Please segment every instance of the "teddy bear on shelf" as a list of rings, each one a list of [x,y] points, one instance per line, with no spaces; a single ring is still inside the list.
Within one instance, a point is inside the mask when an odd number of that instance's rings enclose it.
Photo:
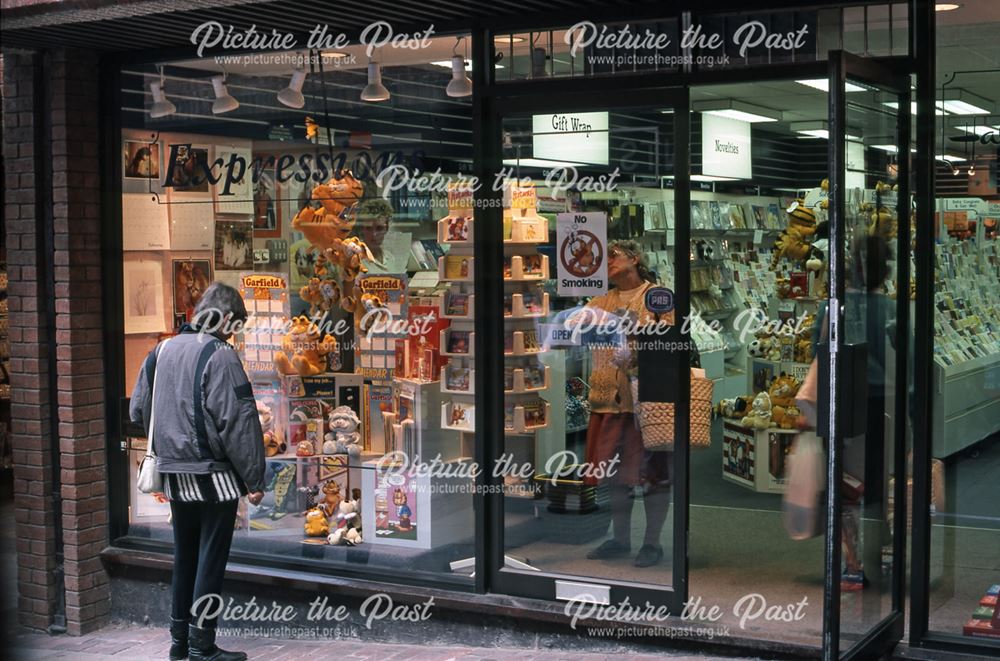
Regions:
[[[793,429],[800,414],[799,410],[795,405],[795,397],[801,384],[797,379],[783,372],[778,376],[774,377],[769,388],[768,393],[771,404],[771,424],[785,429]]]
[[[360,458],[361,451],[359,427],[361,422],[355,412],[348,406],[339,406],[331,412],[328,425],[330,430],[325,436],[325,441],[323,447],[324,454],[348,454],[353,464]]]
[[[742,418],[740,423],[742,426],[754,429],[767,429],[771,424],[771,404],[770,399],[766,391],[762,391],[755,396],[752,403],[750,412]]]
[[[337,342],[333,336],[321,333],[318,326],[305,316],[293,318],[291,327],[282,342],[282,351],[275,352],[274,363],[279,373],[289,375],[312,376],[327,371],[327,355],[337,350]]]

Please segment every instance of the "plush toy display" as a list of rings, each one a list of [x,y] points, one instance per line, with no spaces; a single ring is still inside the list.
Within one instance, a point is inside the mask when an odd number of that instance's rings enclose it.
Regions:
[[[340,504],[335,519],[335,529],[327,538],[328,543],[332,545],[347,545],[352,546],[362,543],[360,516],[358,500],[354,499],[348,500],[344,499]]]
[[[787,211],[788,219],[788,227],[779,234],[775,241],[770,268],[774,270],[781,258],[786,258],[796,262],[803,262],[810,256],[810,238],[816,231],[816,215],[814,211],[806,206],[803,200],[799,199],[792,203]]]
[[[301,288],[299,294],[303,301],[310,304],[309,315],[314,316],[318,314],[327,312],[340,302],[341,298],[340,286],[332,279],[322,279],[313,276],[306,285]]]
[[[263,441],[265,449],[265,456],[270,457],[286,451],[287,446],[282,440],[279,432],[274,429],[273,418],[271,408],[265,402],[257,401],[256,406],[259,420],[263,434]]]
[[[762,391],[756,395],[752,403],[750,412],[741,419],[740,425],[754,429],[767,429],[771,424],[771,403],[767,392]]]
[[[801,416],[801,411],[794,405],[786,407],[782,406],[773,406],[771,413],[772,426],[776,426],[782,429],[793,429],[796,427],[798,418]]]
[[[303,439],[296,444],[296,455],[302,457],[307,457],[315,455],[315,449],[311,441]]]
[[[776,406],[788,407],[794,403],[794,398],[798,391],[801,383],[795,378],[783,372],[780,375],[773,378],[768,389],[768,395],[772,408]]]
[[[329,431],[325,436],[325,441],[323,446],[324,454],[348,454],[352,462],[356,462],[360,458],[361,450],[360,440],[361,436],[358,431],[361,421],[353,410],[347,406],[340,406],[333,410],[329,418]]]
[[[762,358],[767,360],[778,361],[781,357],[781,351],[779,339],[764,332],[759,332],[755,340],[751,341],[747,348],[748,355],[755,358]]]
[[[304,525],[304,531],[307,536],[314,537],[322,537],[329,534],[329,523],[327,518],[323,512],[319,508],[306,511]]]
[[[741,418],[747,413],[750,403],[749,397],[736,397],[721,400],[715,407],[716,414],[722,417],[732,419]]]
[[[327,355],[337,349],[336,339],[328,333],[322,336],[317,325],[304,316],[293,318],[290,330],[283,340],[282,345],[283,350],[275,353],[274,362],[280,374],[310,376],[325,372],[327,368]]]
[[[334,517],[339,510],[339,507],[342,500],[340,484],[333,480],[329,480],[322,487],[323,498],[322,502],[318,503],[317,509],[323,513],[328,519]]]

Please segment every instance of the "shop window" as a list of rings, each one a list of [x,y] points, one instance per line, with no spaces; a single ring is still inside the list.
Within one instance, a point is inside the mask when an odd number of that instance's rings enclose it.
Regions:
[[[122,245],[125,397],[129,395],[147,352],[190,320],[205,287],[217,280],[240,290],[251,316],[248,329],[233,338],[253,386],[267,456],[266,493],[260,506],[240,505],[233,552],[307,565],[318,571],[340,568],[408,580],[432,576],[436,582],[470,583],[470,575],[453,573],[449,562],[474,556],[474,518],[468,471],[473,451],[472,418],[454,425],[455,402],[470,392],[476,354],[471,340],[461,352],[452,341],[471,327],[471,236],[453,214],[472,215],[447,185],[471,164],[471,97],[449,83],[469,87],[451,58],[465,48],[452,38],[435,40],[418,52],[383,48],[370,61],[361,46],[304,58],[302,53],[267,53],[229,59],[196,59],[126,67],[122,72]],[[129,536],[171,540],[165,499],[135,490],[135,470],[146,440],[129,438]],[[404,459],[441,462],[442,470],[430,476],[408,471]],[[406,175],[434,173],[435,186],[407,186]],[[450,272],[458,254],[463,255],[460,278]]]

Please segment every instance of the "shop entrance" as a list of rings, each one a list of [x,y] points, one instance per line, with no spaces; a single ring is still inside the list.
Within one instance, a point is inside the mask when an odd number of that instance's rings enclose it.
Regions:
[[[870,654],[901,638],[903,517],[893,516],[893,503],[904,503],[905,444],[910,432],[907,393],[910,299],[909,85],[905,77],[838,51],[827,65],[804,66],[795,78],[618,94],[627,104],[591,95],[500,98],[498,112],[504,173],[534,187],[534,198],[522,208],[508,191],[503,219],[504,247],[495,269],[505,284],[494,318],[505,329],[503,353],[505,433],[496,458],[538,466],[531,485],[508,476],[498,516],[503,531],[493,583],[503,592],[553,600],[665,605],[676,617],[695,606],[719,606],[733,635],[772,639],[822,649],[829,658]],[[572,273],[574,250],[563,255],[564,242],[593,264],[595,255],[640,264],[673,298],[675,326],[662,345],[597,344],[585,334],[558,340],[578,311],[598,309],[643,317],[651,308],[614,287],[613,278],[572,288],[588,274]],[[816,490],[810,531],[794,528],[785,504],[793,460],[807,435],[819,456],[820,480],[844,488]],[[616,425],[616,414],[635,413],[637,404],[674,403],[675,439],[698,439],[700,420],[707,420],[709,442],[675,442],[669,452],[656,449],[652,430]],[[579,475],[553,480],[547,462],[555,455],[599,471],[608,446],[625,457],[629,444],[642,448],[635,464],[621,463],[618,480]],[[535,210],[558,213],[544,245],[522,239]],[[529,370],[545,393],[544,427],[526,425],[536,392],[524,387]],[[699,378],[688,378],[695,365],[713,385],[711,418],[696,415]],[[818,371],[815,412],[798,410],[796,395],[812,367]],[[523,279],[525,262],[535,260],[557,287],[533,292]],[[670,489],[651,489],[650,476],[668,478]],[[764,616],[777,607],[793,620]],[[611,173],[614,186],[599,187]]]

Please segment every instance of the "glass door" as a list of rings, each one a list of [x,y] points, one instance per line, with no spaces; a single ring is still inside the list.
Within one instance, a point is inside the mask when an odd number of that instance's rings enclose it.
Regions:
[[[497,185],[503,189],[502,240],[494,275],[502,281],[502,295],[489,304],[503,339],[497,347],[497,379],[502,378],[502,433],[493,458],[501,493],[493,497],[501,524],[494,583],[503,592],[579,604],[657,606],[679,615],[686,594],[687,444],[674,444],[674,438],[688,438],[688,356],[679,333],[688,305],[672,293],[688,291],[688,166],[686,92],[647,90],[629,95],[629,104],[589,94],[501,99],[498,107],[502,139]],[[681,424],[640,429],[636,417],[640,401],[651,410],[670,411]]]
[[[828,440],[827,504],[825,657],[874,658],[901,638],[903,626],[901,614],[905,565],[905,449],[908,424],[908,385],[911,207],[909,189],[910,121],[909,78],[846,53],[830,53],[830,97],[829,288],[828,304],[820,312],[821,345],[819,379],[821,399],[819,433]]]

